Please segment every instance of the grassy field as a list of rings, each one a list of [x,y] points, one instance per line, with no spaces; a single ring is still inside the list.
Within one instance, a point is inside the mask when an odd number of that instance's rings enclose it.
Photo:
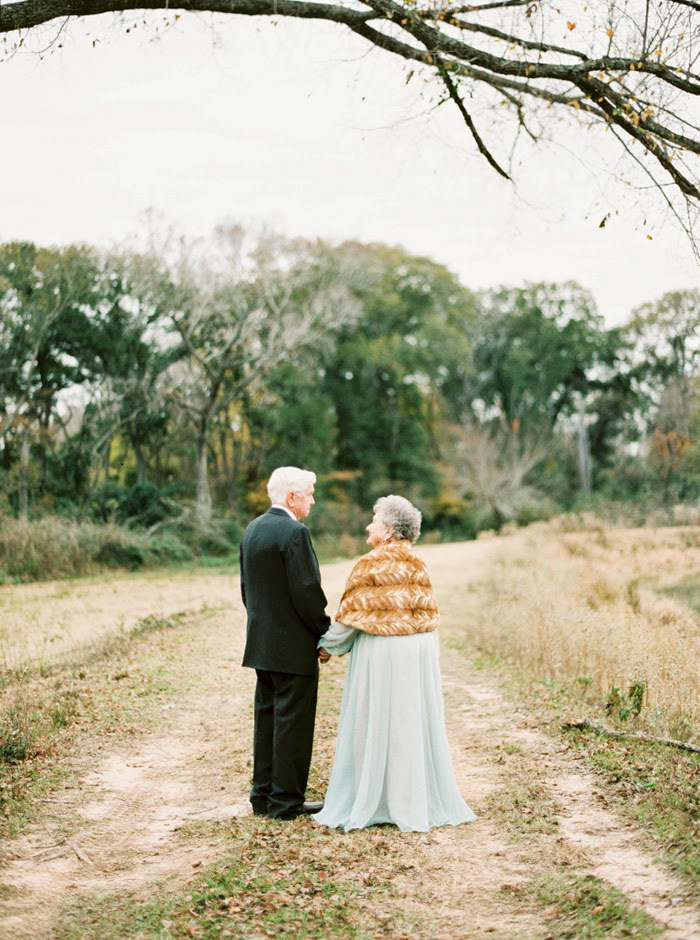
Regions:
[[[4,637],[8,656],[0,695],[0,804],[3,812],[0,923],[1,940],[136,940],[140,938],[369,938],[538,940],[592,938],[700,937],[699,756],[660,745],[608,739],[563,725],[579,715],[601,720],[612,728],[698,739],[698,715],[691,659],[700,633],[697,615],[676,590],[699,571],[698,530],[568,531],[550,525],[533,527],[510,537],[421,548],[431,570],[443,616],[441,634],[446,716],[458,785],[480,818],[472,825],[417,834],[381,827],[345,835],[317,828],[306,819],[284,824],[244,815],[250,774],[253,676],[239,667],[245,622],[233,573],[207,571],[128,575],[3,588],[2,603],[14,618]],[[309,796],[321,796],[327,786],[346,662],[335,659],[324,671]],[[324,584],[334,611],[350,566],[346,563],[324,567]],[[51,624],[61,619],[58,651],[48,655]]]
[[[697,665],[700,660],[700,632],[697,613],[692,607],[693,589],[697,589],[700,567],[700,528],[609,530],[598,524],[585,531],[568,531],[555,525],[532,525],[521,537],[506,542],[479,588],[484,600],[469,628],[469,640],[482,651],[498,655],[519,666],[527,668],[543,680],[579,689],[583,702],[604,703],[610,720],[628,727],[687,740],[700,732],[700,685]]]

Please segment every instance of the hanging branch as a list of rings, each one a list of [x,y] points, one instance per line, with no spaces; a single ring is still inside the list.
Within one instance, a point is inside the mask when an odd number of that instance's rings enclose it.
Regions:
[[[455,103],[463,118],[465,123],[470,131],[479,151],[486,159],[491,166],[505,179],[510,180],[510,176],[501,167],[487,148],[477,130],[455,86],[443,61],[438,58],[437,63],[438,70],[451,98]]]

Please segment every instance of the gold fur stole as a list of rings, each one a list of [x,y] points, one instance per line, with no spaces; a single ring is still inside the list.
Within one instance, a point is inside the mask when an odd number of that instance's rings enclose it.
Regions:
[[[387,636],[416,634],[434,631],[439,625],[439,613],[426,566],[413,550],[409,540],[397,540],[381,544],[360,558],[351,571],[336,617],[338,622],[372,634]]]

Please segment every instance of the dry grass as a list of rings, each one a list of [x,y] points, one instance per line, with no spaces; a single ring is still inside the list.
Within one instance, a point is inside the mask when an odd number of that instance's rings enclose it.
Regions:
[[[0,581],[38,581],[82,575],[105,567],[118,567],[135,568],[144,563],[148,548],[147,537],[112,524],[98,525],[86,522],[79,523],[52,517],[30,522],[4,518],[0,522]]]
[[[655,731],[689,738],[700,731],[700,685],[696,668],[700,658],[700,620],[688,606],[658,592],[700,569],[700,528],[613,530],[599,525],[582,532],[566,532],[554,525],[537,524],[522,535],[503,544],[495,564],[482,583],[482,597],[490,600],[481,604],[470,625],[471,638],[483,650],[505,656],[534,670],[538,676],[577,684],[600,700],[607,700],[615,687],[625,696],[634,682],[645,685],[644,703],[637,723]],[[618,708],[610,720],[620,717]]]
[[[236,603],[238,587],[233,579],[217,574],[152,572],[135,575],[103,575],[78,580],[6,586],[0,591],[0,679],[4,670],[15,671],[29,665],[43,667],[57,663],[81,661],[89,651],[111,637],[125,633],[149,615],[158,618],[167,617],[184,610],[197,610],[213,604]]]

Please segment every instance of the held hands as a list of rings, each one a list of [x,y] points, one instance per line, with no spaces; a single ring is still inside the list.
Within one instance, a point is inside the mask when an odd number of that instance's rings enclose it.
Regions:
[[[325,648],[320,648],[318,651],[318,657],[321,664],[327,663],[331,659],[331,655]]]

